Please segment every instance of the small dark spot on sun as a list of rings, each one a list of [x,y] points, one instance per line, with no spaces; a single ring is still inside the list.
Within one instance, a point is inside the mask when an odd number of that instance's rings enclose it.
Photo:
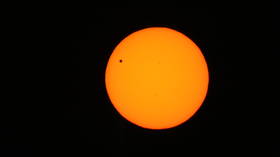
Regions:
[[[124,61],[121,59],[118,61],[121,63]]]

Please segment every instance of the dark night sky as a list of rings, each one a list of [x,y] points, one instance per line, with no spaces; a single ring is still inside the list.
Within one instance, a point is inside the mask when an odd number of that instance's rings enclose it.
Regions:
[[[29,81],[35,83],[34,98],[25,97],[24,101],[30,104],[25,107],[21,107],[14,112],[13,107],[8,107],[6,114],[10,116],[3,127],[3,148],[9,152],[21,154],[53,154],[82,156],[100,153],[111,155],[134,154],[143,156],[148,154],[159,155],[213,155],[244,154],[248,155],[264,153],[267,157],[279,155],[279,134],[276,129],[279,123],[276,106],[278,106],[277,95],[274,91],[278,85],[277,81],[279,50],[279,26],[277,19],[279,12],[271,8],[265,10],[255,9],[201,8],[190,8],[182,6],[178,8],[102,8],[72,12],[62,12],[54,15],[46,14],[34,19],[40,19],[33,28],[35,36],[31,41],[37,44],[34,50],[41,53],[31,59],[40,64],[44,64],[42,68],[36,67],[30,72],[36,79]],[[201,108],[189,121],[177,127],[166,130],[148,130],[140,128],[130,123],[121,117],[113,107],[106,93],[104,79],[106,65],[111,53],[116,45],[129,34],[137,30],[154,26],[166,26],[182,32],[192,39],[201,49],[207,61],[210,74],[210,81],[208,94]],[[32,20],[28,21],[22,20],[28,25]]]

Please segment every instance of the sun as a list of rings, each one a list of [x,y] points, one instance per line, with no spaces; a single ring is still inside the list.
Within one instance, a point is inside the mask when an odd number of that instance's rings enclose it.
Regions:
[[[208,67],[205,59],[199,47],[189,38],[183,34],[175,30],[164,27],[150,27],[135,32],[129,35],[120,42],[115,48],[110,57],[106,67],[105,78],[106,90],[111,101],[116,110],[126,119],[132,123],[143,128],[152,129],[166,129],[175,127],[185,122],[192,117],[202,104],[207,94],[209,79]]]

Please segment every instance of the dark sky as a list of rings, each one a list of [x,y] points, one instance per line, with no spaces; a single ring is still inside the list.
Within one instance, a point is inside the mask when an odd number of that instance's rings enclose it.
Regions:
[[[89,155],[93,156],[99,153],[112,156],[125,154],[146,156],[147,154],[176,156],[180,154],[186,156],[195,154],[199,155],[216,155],[226,156],[230,154],[243,155],[257,155],[263,153],[267,156],[274,156],[279,155],[279,134],[276,128],[279,123],[277,108],[278,103],[276,90],[278,85],[279,34],[278,11],[272,8],[263,9],[233,8],[191,8],[182,6],[178,8],[132,8],[94,8],[90,10],[74,11],[63,11],[56,14],[44,14],[32,19],[23,21],[34,35],[31,41],[38,45],[33,47],[39,53],[37,57],[29,58],[40,64],[44,64],[43,68],[36,67],[31,73],[35,83],[34,98],[30,100],[26,97],[27,106],[16,109],[8,106],[8,118],[3,126],[3,148],[9,152],[23,154],[53,154],[83,156]],[[206,59],[210,75],[210,81],[208,94],[201,108],[189,121],[177,127],[166,130],[148,130],[137,127],[121,117],[113,107],[106,93],[104,79],[106,64],[115,46],[125,37],[129,34],[140,29],[154,26],[161,26],[173,28],[187,35],[200,47]]]

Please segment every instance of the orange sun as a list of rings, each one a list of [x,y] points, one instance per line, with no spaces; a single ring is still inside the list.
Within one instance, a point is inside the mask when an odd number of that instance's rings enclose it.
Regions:
[[[129,121],[141,127],[151,129],[165,129],[174,127],[183,123],[193,116],[202,104],[206,96],[208,87],[209,78],[207,65],[203,55],[200,49],[193,41],[183,34],[170,28],[160,27],[151,27],[134,32],[121,41],[114,50],[108,62],[105,76],[106,90],[113,105],[122,116]]]

